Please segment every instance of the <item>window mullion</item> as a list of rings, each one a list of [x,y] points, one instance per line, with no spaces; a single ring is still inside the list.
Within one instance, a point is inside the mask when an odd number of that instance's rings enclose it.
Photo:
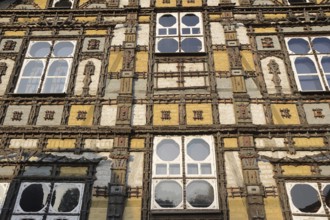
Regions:
[[[46,77],[47,72],[48,74],[48,68],[51,56],[54,46],[54,41],[52,41],[52,46],[51,44],[49,55],[47,56],[44,70],[41,76],[39,87],[37,93],[41,93],[41,91],[44,85],[43,86],[44,82],[44,81]]]
[[[325,86],[326,85],[327,85],[325,81],[324,80],[324,75],[321,65],[319,57],[323,56],[322,55],[317,53],[317,52],[314,48],[311,38],[312,37],[308,37],[310,44],[313,55],[315,59],[318,70],[318,76],[320,79],[321,84],[323,88],[323,90],[327,90]]]
[[[181,140],[182,140],[181,142],[182,150],[181,148],[182,152],[181,151],[182,155],[182,179],[183,195],[183,209],[186,209],[187,208],[186,201],[186,181],[187,183],[186,176],[186,171],[185,167],[186,169],[185,153],[186,153],[185,150],[185,137],[182,137]]]

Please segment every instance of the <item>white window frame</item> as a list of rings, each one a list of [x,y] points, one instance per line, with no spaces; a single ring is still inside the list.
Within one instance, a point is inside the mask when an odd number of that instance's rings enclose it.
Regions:
[[[0,195],[1,196],[3,196],[0,199],[0,214],[1,214],[4,203],[6,199],[7,194],[9,187],[9,183],[7,182],[1,182],[0,185],[1,190],[3,193],[3,195]]]
[[[54,8],[58,8],[54,6],[56,5],[55,4],[60,1],[62,0],[53,0],[52,6],[50,7]],[[72,9],[74,4],[74,0],[69,0],[72,4],[70,9]]]

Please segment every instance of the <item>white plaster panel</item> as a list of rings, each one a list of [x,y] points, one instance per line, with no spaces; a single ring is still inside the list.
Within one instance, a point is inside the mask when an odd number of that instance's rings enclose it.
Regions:
[[[0,85],[0,95],[4,95],[7,86],[12,72],[13,70],[14,64],[15,62],[13,60],[9,59],[2,59],[1,58],[0,63],[3,62],[5,62],[7,66],[7,69],[4,75],[2,75],[1,79],[2,83]]]
[[[138,186],[142,186],[143,180],[143,169],[144,153],[140,152],[131,152],[128,161],[127,180],[128,187],[129,186],[134,187]]]
[[[220,123],[223,124],[235,124],[235,116],[233,104],[219,104],[219,111]]]
[[[178,87],[178,82],[177,84],[178,78],[179,77],[172,77],[170,78],[157,78],[157,88],[171,88]]]
[[[311,156],[316,155],[321,153],[321,151],[312,151],[314,152],[308,151],[296,151],[296,153],[294,154],[290,154],[289,152],[285,151],[277,151],[273,152],[269,151],[259,151],[258,153],[261,157],[262,155],[265,156],[275,158],[282,158],[286,157],[296,159],[296,158],[300,158],[306,156]]]
[[[230,78],[216,78],[217,87],[218,93],[220,98],[232,98],[233,96],[232,83]]]
[[[306,118],[309,124],[330,124],[330,111],[329,104],[327,103],[324,103],[320,104],[304,104],[303,106],[306,114]],[[322,117],[316,117],[315,118],[313,109],[322,109]]]
[[[5,119],[3,123],[3,125],[26,125],[28,121],[31,108],[31,106],[25,105],[10,105],[7,110]],[[21,116],[21,120],[12,120],[13,114],[16,111],[24,113]]]
[[[236,29],[237,33],[237,37],[240,44],[250,44],[249,38],[247,34],[247,28],[245,26],[241,25],[239,25]]]
[[[328,26],[315,26],[311,27],[312,31],[330,31],[330,27]]]
[[[281,147],[285,147],[284,138],[270,138],[272,139],[266,138],[256,138],[255,140],[255,144],[257,148],[274,147],[272,148]]]
[[[272,164],[266,161],[258,160],[258,165],[259,169],[260,179],[262,184],[267,187],[268,186],[276,186],[276,183],[274,177],[273,179],[274,174],[273,172],[273,168]]]
[[[208,79],[204,77],[184,77],[184,86],[188,87],[191,86],[207,86],[208,84]]]
[[[177,66],[179,65],[176,63],[160,63],[156,66],[158,66],[158,72],[178,72]]]
[[[147,81],[146,79],[138,78],[137,79],[133,79],[133,97],[136,99],[141,99],[145,98],[146,94],[146,87]]]
[[[240,4],[240,0],[231,0],[232,3],[235,3],[236,6],[239,6]]]
[[[106,4],[91,4],[86,7],[88,8],[106,8]]]
[[[31,35],[34,36],[51,36],[52,35],[52,31],[32,31]]]
[[[255,0],[253,3],[253,5],[275,5],[273,4],[275,3],[270,0]]]
[[[242,166],[241,161],[239,157],[238,152],[225,152],[225,169],[226,173],[227,187],[241,187],[244,185],[243,182]]]
[[[10,144],[9,148],[37,148],[38,143],[38,139],[12,139],[10,140]]]
[[[118,16],[114,17],[116,16],[113,16],[109,17],[103,17],[103,20],[107,22],[125,22],[126,18],[125,16]]]
[[[113,139],[86,139],[85,142],[84,148],[87,149],[93,149],[93,150],[97,149],[101,149],[108,150],[113,148]]]
[[[186,72],[201,71],[205,71],[204,67],[204,63],[184,63],[184,68],[185,66],[184,71]]]
[[[264,76],[265,81],[268,93],[271,94],[277,93],[276,92],[275,85],[273,81],[272,82],[273,74],[270,74],[268,65],[271,60],[275,60],[279,67],[279,72],[280,72],[279,76],[281,80],[282,92],[285,94],[291,94],[290,86],[289,83],[288,79],[285,65],[282,59],[280,59],[276,57],[268,57],[262,60],[261,61],[261,65]]]
[[[117,98],[120,88],[120,79],[108,79],[107,78],[105,91],[104,98],[115,99]]]
[[[257,15],[255,14],[235,14],[234,17],[234,19],[241,20],[255,20],[257,19]]]
[[[69,31],[64,30],[60,30],[58,33],[58,35],[65,35],[63,36],[70,35],[80,35],[80,31],[76,30],[78,31],[75,30]]]
[[[102,113],[100,125],[105,126],[114,126],[116,122],[117,108],[117,106],[115,105],[103,105],[102,109]]]
[[[83,82],[85,77],[84,73],[86,64],[90,61],[93,62],[93,63],[95,67],[94,75],[91,76],[91,82],[89,86],[89,95],[96,95],[97,93],[98,85],[101,69],[101,65],[102,65],[100,60],[93,58],[91,59],[83,60],[79,65],[78,67],[76,83],[74,93],[76,95],[82,95],[83,92],[84,82]]]
[[[137,45],[143,45],[148,46],[149,42],[149,24],[139,24],[137,30]]]
[[[132,125],[145,125],[146,123],[146,105],[142,105],[136,104],[137,105],[133,105],[132,118]]]
[[[263,106],[262,104],[250,104],[250,107],[252,115],[252,120],[253,124],[266,124],[266,120]]]
[[[139,5],[140,3],[141,7],[150,7],[150,0],[140,0]]]
[[[207,0],[207,5],[210,6],[218,6],[219,2],[219,0]]]
[[[126,0],[120,0],[119,7],[125,7],[123,6],[128,5],[128,2],[130,1]]]
[[[210,22],[211,35],[212,43],[213,44],[225,44],[225,37],[223,25],[219,22]]]
[[[125,29],[126,29],[123,24],[118,24],[115,26],[114,33],[114,37],[113,37],[111,42],[111,46],[119,45],[123,45],[123,41],[125,40]]]
[[[306,27],[283,27],[281,28],[282,32],[290,32],[288,33],[295,32],[302,32],[300,33],[304,32],[304,28]]]
[[[9,23],[10,22],[10,18],[0,18],[0,23]]]
[[[252,78],[248,78],[244,81],[246,82],[246,86],[248,95],[252,98],[262,98],[261,94],[258,87],[255,82]]]

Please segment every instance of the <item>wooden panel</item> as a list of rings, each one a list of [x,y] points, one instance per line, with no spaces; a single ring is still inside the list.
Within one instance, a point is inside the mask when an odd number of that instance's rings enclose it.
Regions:
[[[145,139],[137,138],[135,139],[131,139],[130,148],[144,148],[145,143]]]
[[[156,125],[178,125],[179,123],[179,114],[178,105],[176,104],[155,104],[153,107],[154,111],[153,118],[153,124]],[[168,120],[162,120],[162,111],[170,111],[170,119]]]
[[[187,1],[189,0],[182,0],[182,6],[185,7],[195,7],[202,6],[202,0],[195,0],[192,2]]]
[[[229,212],[230,219],[235,220],[245,220],[249,219],[248,216],[247,212],[247,208],[246,199],[244,198],[230,198],[229,196],[228,200],[228,204]]]
[[[275,104],[271,105],[273,121],[274,121],[274,124],[300,124],[299,116],[297,110],[296,105],[294,104]],[[288,109],[289,114],[287,114],[283,113],[283,111],[287,111]],[[284,117],[281,115],[285,115]],[[281,112],[282,109],[282,113]]]
[[[299,175],[297,176],[304,175],[309,175],[313,174],[311,172],[311,167],[309,166],[298,166],[286,165],[281,167],[283,171],[283,174],[286,175]]]
[[[136,72],[147,72],[148,70],[148,52],[144,51],[142,52],[137,52],[136,55]]]
[[[132,220],[141,219],[141,213],[142,199],[140,198],[129,198],[126,200],[125,207],[123,217],[123,219],[128,220]]]
[[[230,69],[230,65],[228,56],[227,51],[214,51],[214,59],[215,71],[229,71]]]
[[[295,143],[294,145],[297,147],[323,147],[325,146],[324,141],[322,137],[318,137],[314,138],[293,138],[293,140]]]
[[[87,175],[87,169],[88,171],[87,167],[61,167],[60,170],[60,176],[83,176]]]
[[[212,108],[211,104],[188,104],[186,105],[187,123],[189,125],[199,125],[212,124],[213,120],[212,119]],[[202,111],[202,120],[199,120],[199,119],[194,116],[196,116],[194,112],[195,111]]]
[[[266,213],[267,220],[283,220],[282,211],[281,209],[279,197],[266,197],[268,198],[264,198],[265,209],[265,213]]]
[[[107,34],[107,30],[86,30],[85,33],[87,35],[106,35]]]
[[[94,107],[93,105],[74,105],[72,106],[71,107],[70,114],[68,122],[68,125],[92,125],[93,121]],[[78,116],[79,112],[86,112],[86,115],[84,120],[79,118]]]
[[[246,71],[255,71],[255,67],[252,53],[250,50],[243,50],[239,53],[241,54],[242,62],[243,69]]]
[[[238,146],[237,138],[225,138],[223,139],[224,147],[227,148],[237,148]]]
[[[122,68],[123,62],[123,51],[111,51],[110,53],[109,60],[108,71],[111,72],[120,72]]]
[[[48,142],[46,148],[49,149],[71,149],[75,148],[75,145],[76,139],[48,139]]]

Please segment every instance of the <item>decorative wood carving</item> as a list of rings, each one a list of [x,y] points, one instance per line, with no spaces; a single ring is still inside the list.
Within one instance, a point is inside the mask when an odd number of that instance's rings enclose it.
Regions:
[[[93,62],[92,61],[88,61],[85,67],[84,74],[85,78],[84,76],[83,82],[84,86],[83,87],[83,96],[87,96],[89,93],[89,87],[92,81],[91,76],[93,76],[95,73],[95,66]]]

